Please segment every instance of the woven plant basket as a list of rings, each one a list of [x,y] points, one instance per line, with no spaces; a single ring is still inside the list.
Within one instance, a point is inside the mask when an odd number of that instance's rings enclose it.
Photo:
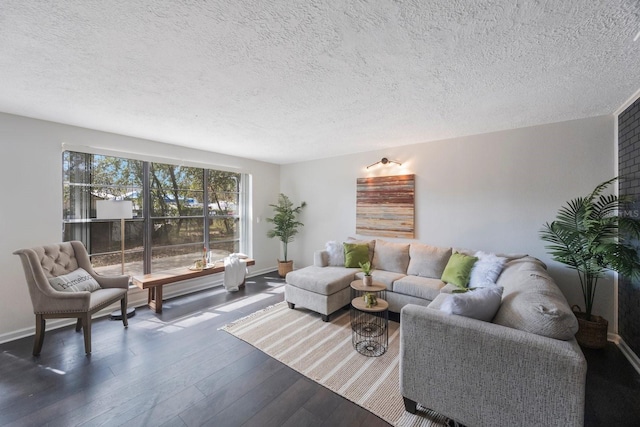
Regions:
[[[572,308],[579,324],[579,329],[576,335],[577,342],[582,346],[586,348],[597,349],[601,349],[606,346],[607,342],[608,321],[600,316],[591,315],[591,320],[588,320],[585,312],[576,311],[577,305]]]
[[[284,278],[289,271],[290,273],[293,269],[293,262],[292,260],[286,261],[282,261],[278,260],[278,273],[280,277]]]

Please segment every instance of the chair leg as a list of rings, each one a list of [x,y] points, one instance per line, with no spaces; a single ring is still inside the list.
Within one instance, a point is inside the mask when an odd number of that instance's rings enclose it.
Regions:
[[[88,312],[82,315],[82,327],[84,330],[84,336],[85,354],[91,354],[91,316]]]
[[[127,294],[125,294],[121,300],[120,303],[121,308],[122,320],[124,327],[127,328],[128,326],[128,320],[127,311],[128,301]]]
[[[34,340],[33,355],[37,356],[40,354],[43,344],[45,332],[46,322],[42,314],[36,314],[36,328]]]
[[[78,318],[76,324],[75,331],[78,332],[82,329],[82,319],[80,318]]]

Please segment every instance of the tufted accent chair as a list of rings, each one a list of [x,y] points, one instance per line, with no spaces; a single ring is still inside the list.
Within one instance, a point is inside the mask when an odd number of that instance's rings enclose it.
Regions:
[[[115,302],[120,301],[122,313],[126,313],[129,276],[100,276],[94,270],[84,245],[78,241],[71,241],[57,244],[17,250],[14,254],[20,256],[36,318],[36,329],[33,356],[40,355],[44,339],[46,319],[53,318],[77,318],[76,331],[84,330],[84,338],[85,350],[86,354],[91,354],[91,315]],[[54,289],[49,283],[48,279],[69,273],[81,267],[95,278],[101,288],[93,292],[84,291],[80,292],[61,292]],[[122,319],[124,327],[128,326],[127,316],[123,314]]]

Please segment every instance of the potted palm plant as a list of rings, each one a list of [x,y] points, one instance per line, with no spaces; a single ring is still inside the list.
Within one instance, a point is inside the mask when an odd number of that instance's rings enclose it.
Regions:
[[[601,348],[606,345],[608,321],[592,312],[598,281],[609,269],[628,277],[638,276],[640,269],[640,262],[636,248],[629,243],[629,239],[637,239],[640,235],[640,220],[630,215],[624,215],[623,207],[629,200],[625,198],[603,193],[618,178],[614,178],[598,185],[589,195],[572,199],[559,210],[555,220],[550,223],[545,223],[540,233],[541,239],[549,243],[546,247],[553,259],[577,271],[584,299],[585,311],[581,312],[579,307],[576,313],[579,324],[579,330],[575,337],[582,346],[590,348]]]
[[[272,238],[276,237],[282,242],[283,246],[284,260],[278,259],[278,272],[281,277],[285,277],[287,273],[293,270],[293,261],[288,259],[288,243],[294,240],[294,236],[298,233],[298,227],[305,225],[297,220],[297,216],[306,205],[304,201],[298,206],[294,208],[294,205],[286,195],[281,193],[278,199],[278,204],[269,204],[274,210],[274,216],[271,218],[266,218],[266,221],[274,224],[274,228],[267,232],[267,237]]]

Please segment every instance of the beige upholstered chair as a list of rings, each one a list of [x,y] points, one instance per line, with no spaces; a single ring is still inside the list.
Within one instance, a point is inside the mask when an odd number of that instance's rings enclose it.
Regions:
[[[33,356],[39,355],[43,344],[45,332],[45,319],[56,318],[77,318],[76,331],[84,330],[84,341],[86,354],[91,354],[91,318],[92,314],[115,302],[120,301],[122,313],[126,313],[129,276],[116,276],[108,277],[99,275],[94,271],[87,252],[83,244],[78,241],[70,241],[51,245],[18,250],[13,253],[19,255],[22,263],[36,319],[36,329]],[[92,291],[68,292],[57,291],[50,283],[49,279],[67,274],[79,268],[86,270],[100,285],[100,289]],[[122,319],[124,326],[128,326],[127,316],[123,314]]]

